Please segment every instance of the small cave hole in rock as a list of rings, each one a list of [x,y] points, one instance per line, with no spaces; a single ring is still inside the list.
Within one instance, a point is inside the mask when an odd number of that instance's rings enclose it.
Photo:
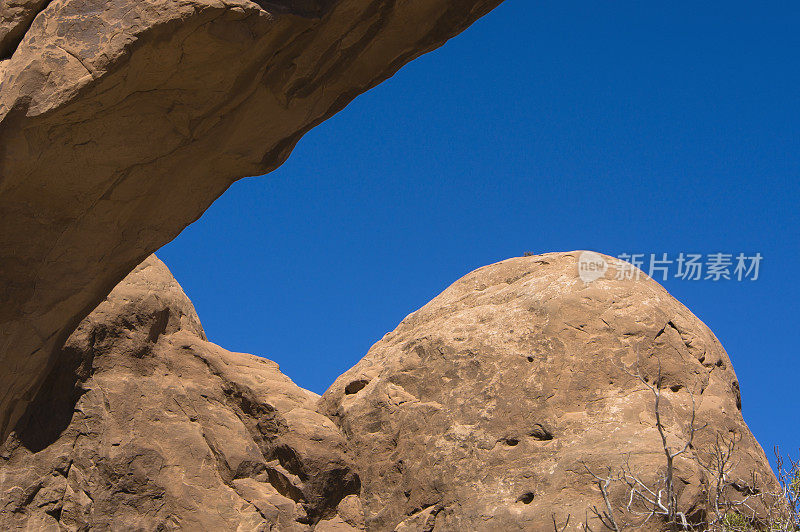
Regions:
[[[543,441],[548,441],[553,439],[553,435],[551,431],[542,425],[537,423],[532,428],[529,433],[530,436],[538,440]]]
[[[680,391],[683,387],[683,385],[679,384],[675,384],[669,387],[672,392],[676,392]]]
[[[534,493],[532,492],[526,492],[517,498],[516,502],[520,502],[524,504],[529,504],[533,501],[534,497]]]
[[[519,444],[519,439],[515,438],[503,438],[505,439],[501,440],[504,445],[513,447]]]
[[[363,389],[369,382],[368,380],[360,379],[348,384],[345,388],[345,394],[349,395],[357,393]]]
[[[532,362],[534,361],[534,357],[530,355],[526,357],[528,362]]]

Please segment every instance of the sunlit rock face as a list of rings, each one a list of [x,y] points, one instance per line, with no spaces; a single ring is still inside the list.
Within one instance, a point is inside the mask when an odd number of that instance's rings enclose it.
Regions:
[[[501,0],[146,0],[1,0],[0,5],[0,368],[0,441],[4,440],[33,398],[54,356],[76,326],[136,265],[198,218],[236,179],[267,173],[282,163],[303,134],[416,57],[435,48],[499,4]]]
[[[768,487],[775,480],[765,455],[741,418],[739,385],[727,354],[709,328],[654,281],[643,275],[637,280],[616,280],[611,273],[587,284],[578,276],[578,253],[555,253],[508,260],[479,269],[463,277],[377,342],[357,365],[340,377],[322,397],[321,410],[335,420],[346,438],[362,484],[362,501],[369,530],[552,530],[553,520],[579,527],[591,506],[606,508],[588,468],[601,475],[628,462],[631,470],[649,482],[664,471],[664,451],[655,423],[653,394],[634,374],[654,382],[661,371],[664,389],[661,407],[670,445],[676,450],[687,441],[694,398],[698,426],[708,425],[696,435],[693,449],[676,461],[680,507],[697,519],[708,501],[696,452],[709,447],[717,435],[739,437],[736,468],[730,476],[748,482],[753,472]],[[619,517],[627,501],[622,485],[615,484],[610,492]],[[647,525],[657,530],[664,526],[655,518]]]
[[[348,458],[343,437],[332,421],[315,411],[319,396],[298,387],[270,361],[247,354],[232,353],[208,342],[193,307],[162,262],[153,256],[137,267],[81,325],[68,340],[44,386],[0,451],[0,530],[299,530],[363,530],[359,480]]]
[[[653,395],[636,373],[652,383],[662,375],[661,413],[670,448],[684,446],[693,409],[699,431],[690,450],[675,462],[679,507],[692,519],[701,519],[708,503],[708,478],[697,463],[717,435],[737,438],[734,466],[728,473],[739,495],[770,487],[776,482],[764,454],[741,417],[739,387],[728,357],[710,330],[655,282],[646,277],[619,281],[610,274],[587,283],[579,278],[576,253],[554,253],[506,260],[470,273],[412,315],[372,347],[362,361],[339,378],[322,397],[298,387],[267,359],[228,351],[208,341],[193,306],[165,266],[153,256],[137,267],[80,325],[65,343],[43,386],[0,451],[0,529],[60,530],[107,529],[163,530],[432,531],[553,530],[553,521],[582,526],[589,508],[605,504],[588,469],[601,475],[624,466],[650,486],[664,471],[663,448],[655,424]],[[617,482],[608,493],[620,521],[637,524],[625,516],[626,492]],[[654,518],[638,529],[662,530],[665,524]]]

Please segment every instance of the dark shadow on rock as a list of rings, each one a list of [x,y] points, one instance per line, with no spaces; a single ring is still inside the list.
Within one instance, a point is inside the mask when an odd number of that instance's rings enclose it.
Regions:
[[[20,443],[32,453],[38,453],[54,443],[69,425],[73,417],[75,406],[85,390],[82,385],[90,375],[94,354],[94,349],[83,350],[67,345],[56,358],[56,362],[39,391],[36,397],[18,423],[15,430]]]

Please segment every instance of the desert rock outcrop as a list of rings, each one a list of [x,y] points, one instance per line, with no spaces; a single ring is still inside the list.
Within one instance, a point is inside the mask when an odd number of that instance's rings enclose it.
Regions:
[[[0,529],[55,530],[296,530],[345,531],[363,529],[359,480],[346,454],[345,443],[336,425],[315,410],[319,396],[295,386],[272,362],[254,356],[229,352],[206,341],[194,308],[164,265],[151,256],[122,282],[71,336],[44,386],[0,451]]]
[[[600,473],[620,467],[628,456],[631,469],[649,479],[664,469],[663,447],[655,426],[652,394],[633,374],[640,374],[654,380],[661,370],[664,387],[663,409],[670,444],[677,449],[686,441],[694,396],[698,426],[709,425],[695,436],[695,449],[676,463],[681,508],[689,513],[702,511],[704,486],[693,452],[713,442],[716,434],[738,436],[738,464],[731,477],[750,479],[753,472],[768,485],[775,480],[766,458],[741,417],[738,381],[726,353],[711,331],[657,283],[643,275],[638,281],[603,278],[588,284],[578,278],[577,253],[556,253],[512,259],[478,269],[462,278],[376,343],[357,365],[342,375],[323,396],[321,409],[340,425],[359,470],[367,528],[378,530],[553,530],[552,515],[562,526],[571,515],[571,526],[579,526],[591,505],[604,508],[600,493],[585,467]],[[624,493],[611,493],[618,507],[624,506]]]
[[[729,474],[743,492],[775,482],[767,460],[742,418],[738,383],[726,353],[711,331],[653,280],[600,279],[586,285],[577,275],[576,252],[510,259],[466,275],[376,343],[362,361],[339,378],[322,397],[297,387],[268,360],[228,351],[207,341],[194,308],[164,265],[153,256],[133,271],[78,327],[59,354],[58,363],[0,451],[0,529],[272,530],[374,531],[552,530],[552,519],[579,529],[590,507],[604,503],[587,468],[600,473],[629,461],[631,470],[647,482],[664,470],[663,450],[655,425],[652,394],[633,374],[664,378],[662,411],[671,447],[685,443],[693,399],[699,427],[693,449],[675,463],[680,508],[698,519],[707,500],[696,455],[718,435],[737,434],[736,466]],[[618,510],[625,506],[624,494],[615,486],[610,493]],[[651,519],[649,530],[662,530],[662,523]]]
[[[79,323],[135,266],[192,222],[238,178],[267,173],[282,163],[304,133],[344,107],[350,100],[394,74],[403,64],[437,47],[499,4],[501,0],[122,0],[0,0],[0,368],[0,437],[2,441],[34,396],[55,353]]]

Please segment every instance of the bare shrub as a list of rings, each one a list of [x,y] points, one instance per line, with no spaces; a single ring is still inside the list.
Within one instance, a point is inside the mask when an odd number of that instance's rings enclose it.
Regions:
[[[674,448],[668,442],[662,414],[662,378],[660,364],[658,374],[652,384],[638,372],[632,375],[648,388],[654,397],[653,410],[664,456],[665,468],[648,483],[640,473],[632,470],[628,457],[623,457],[622,464],[616,471],[610,466],[601,475],[582,464],[599,489],[603,500],[603,508],[593,506],[587,510],[586,519],[581,527],[583,531],[608,530],[616,532],[659,526],[666,530],[716,532],[800,532],[800,460],[785,458],[775,449],[778,484],[759,478],[753,470],[747,480],[734,476],[737,465],[737,446],[742,438],[735,433],[715,434],[713,442],[699,449],[694,446],[695,435],[708,427],[697,425],[694,395],[690,392],[692,406],[683,443]],[[707,498],[704,509],[693,508],[692,520],[687,514],[688,510],[680,508],[674,481],[675,459],[681,457],[694,460],[700,468]],[[610,491],[613,485],[622,485],[625,491],[625,506],[615,508],[611,501]],[[564,525],[559,527],[554,515],[553,522],[555,532],[563,532],[569,523],[569,515]]]

